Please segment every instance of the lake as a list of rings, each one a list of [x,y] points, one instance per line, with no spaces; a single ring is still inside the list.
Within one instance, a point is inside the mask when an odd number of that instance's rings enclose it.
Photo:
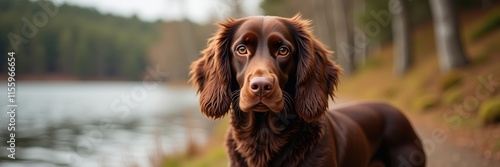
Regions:
[[[150,166],[150,157],[160,150],[167,154],[182,151],[186,146],[189,139],[198,144],[205,144],[213,123],[199,114],[198,99],[195,89],[188,87],[145,84],[141,82],[17,82],[16,89],[17,106],[16,119],[16,160],[12,161],[7,158],[8,150],[6,141],[9,133],[6,128],[8,124],[6,82],[0,82],[0,89],[2,93],[0,100],[3,114],[0,114],[1,140],[2,145],[0,161],[0,166],[12,167],[25,166],[122,166],[134,164],[141,166]]]

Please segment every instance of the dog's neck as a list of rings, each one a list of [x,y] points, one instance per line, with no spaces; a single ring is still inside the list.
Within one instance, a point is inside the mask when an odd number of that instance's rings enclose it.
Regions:
[[[292,149],[301,148],[310,148],[320,141],[324,133],[324,128],[317,122],[307,123],[296,114],[293,106],[289,106],[294,103],[285,103],[285,109],[279,113],[269,112],[243,112],[238,106],[238,99],[233,99],[233,104],[231,114],[231,125],[232,131],[231,135],[235,142],[236,146],[236,151],[242,155],[249,166],[271,166],[289,164],[285,166],[298,166],[302,159],[291,159],[291,157],[304,157],[304,155],[300,156],[291,156],[298,153],[306,154],[306,151],[298,151]]]

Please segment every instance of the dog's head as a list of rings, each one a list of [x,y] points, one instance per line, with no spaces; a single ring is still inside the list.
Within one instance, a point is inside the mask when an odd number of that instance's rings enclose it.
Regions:
[[[292,18],[285,18],[269,16],[263,16],[249,17],[235,20],[231,19],[219,24],[221,28],[214,37],[209,40],[208,46],[203,52],[203,57],[193,63],[191,67],[191,81],[195,83],[200,94],[200,105],[202,113],[211,118],[219,118],[225,115],[228,111],[232,102],[232,92],[239,92],[239,108],[245,112],[279,112],[283,110],[285,102],[284,94],[293,96],[293,109],[300,117],[309,122],[314,121],[324,114],[328,105],[328,96],[333,97],[335,88],[338,82],[341,69],[334,63],[328,59],[329,51],[312,35],[308,20],[302,20],[298,15]]]

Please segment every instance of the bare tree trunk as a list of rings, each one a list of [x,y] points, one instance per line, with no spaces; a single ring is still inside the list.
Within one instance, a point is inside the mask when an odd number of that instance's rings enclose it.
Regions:
[[[340,63],[343,67],[347,76],[353,73],[355,69],[354,58],[354,53],[353,38],[352,31],[353,33],[352,19],[348,19],[352,17],[351,13],[352,11],[350,8],[351,6],[349,1],[343,0],[333,0],[334,20],[335,31],[337,48],[337,58]]]
[[[322,40],[325,45],[330,46],[331,46],[330,37],[328,32],[328,28],[329,28],[327,24],[328,20],[327,21],[324,8],[324,4],[325,5],[323,0],[312,0],[314,1],[309,1],[312,3],[314,11],[313,10],[314,16],[314,17],[316,21],[314,22],[316,30],[318,37]]]
[[[368,42],[369,42],[364,31],[356,31],[356,29],[360,27],[364,27],[364,23],[358,19],[356,19],[352,17],[354,24],[353,42],[355,47],[354,50],[354,61],[356,65],[364,66],[366,63],[366,59],[368,52],[367,53],[368,47]],[[366,13],[366,4],[365,0],[354,0],[353,3],[353,10],[361,13]]]
[[[453,68],[468,64],[468,60],[465,55],[463,49],[461,41],[457,19],[455,14],[454,7],[450,0],[430,0],[430,5],[432,10],[434,22],[434,27],[435,31],[441,69],[443,71],[448,71]]]
[[[390,3],[399,4],[399,11],[392,12],[393,14],[392,24],[393,32],[394,56],[394,69],[396,74],[402,75],[410,68],[412,61],[411,57],[410,28],[408,17],[408,8],[406,0],[391,0]]]
[[[187,13],[188,9],[187,2],[180,0],[178,2],[179,4],[180,2],[184,12],[183,13],[184,20],[183,20],[180,25],[181,31],[180,29],[181,35],[181,39],[180,40],[182,48],[182,52],[185,56],[183,57],[185,58],[183,64],[185,64],[184,69],[187,72],[190,62],[195,61],[198,56],[197,47],[195,41],[194,43],[193,29],[192,29],[190,20],[187,17]],[[185,77],[185,73],[181,73],[182,75],[177,77],[181,78]]]
[[[323,4],[322,8],[321,8],[325,16],[325,20],[326,30],[325,29],[327,36],[329,43],[330,41],[329,49],[334,50],[334,51],[337,50],[336,45],[334,27],[334,14],[333,16],[334,11],[330,10],[333,5],[332,0],[323,0]],[[336,59],[335,56],[332,58]]]
[[[241,1],[239,0],[232,0],[233,11],[232,12],[234,18],[242,18],[243,16],[243,12],[241,8]]]

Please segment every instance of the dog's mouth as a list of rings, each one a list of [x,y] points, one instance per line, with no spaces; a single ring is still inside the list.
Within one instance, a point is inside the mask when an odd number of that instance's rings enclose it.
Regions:
[[[293,99],[292,98],[288,93],[284,92],[280,93],[282,95],[281,96],[273,98],[241,98],[240,94],[240,90],[237,90],[232,92],[232,99],[234,107],[242,111],[247,112],[280,112],[284,110],[290,110],[293,103]]]
[[[253,106],[251,110],[253,110],[255,112],[267,112],[272,110],[268,107],[268,106],[261,102],[257,103],[257,104]]]

